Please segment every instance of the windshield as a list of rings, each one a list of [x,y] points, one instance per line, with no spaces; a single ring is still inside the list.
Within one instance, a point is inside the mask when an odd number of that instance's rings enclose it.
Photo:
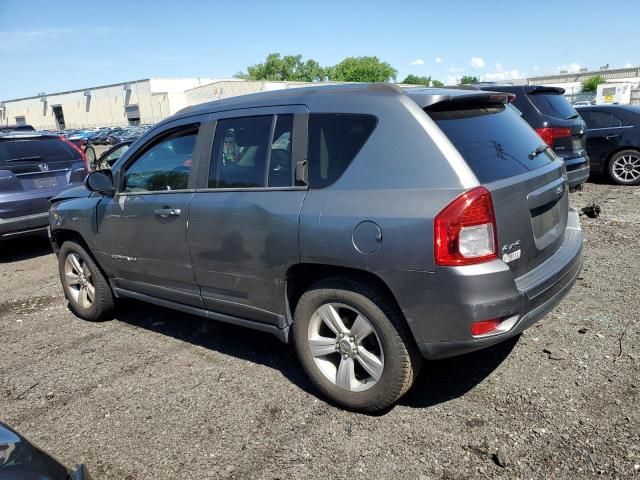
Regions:
[[[534,93],[527,95],[533,104],[542,114],[562,119],[569,119],[578,117],[576,110],[572,107],[563,95],[559,93],[553,93],[546,92],[542,93]]]

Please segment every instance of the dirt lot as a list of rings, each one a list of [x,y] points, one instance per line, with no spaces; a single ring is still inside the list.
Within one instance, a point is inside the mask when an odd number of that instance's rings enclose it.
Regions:
[[[640,189],[589,183],[583,193],[572,193],[572,204],[579,208],[595,201],[603,207],[600,219],[581,218],[586,237],[584,270],[571,294],[548,316],[517,340],[485,351],[450,360],[427,363],[414,389],[395,408],[380,416],[368,416],[339,410],[316,396],[297,363],[293,350],[269,336],[134,302],[126,302],[114,321],[98,324],[83,322],[68,311],[58,279],[56,261],[45,239],[16,240],[0,245],[0,418],[66,463],[86,462],[95,479],[280,478],[528,478],[640,478],[640,346],[638,274],[640,267]]]

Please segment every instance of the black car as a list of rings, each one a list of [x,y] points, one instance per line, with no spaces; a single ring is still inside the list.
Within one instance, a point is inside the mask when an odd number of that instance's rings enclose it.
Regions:
[[[529,123],[558,156],[564,160],[567,171],[569,187],[573,189],[586,181],[589,175],[589,158],[585,149],[586,131],[584,122],[563,95],[565,90],[557,87],[524,85],[519,86],[505,85],[483,84],[476,87],[484,90],[510,93],[516,95],[511,104],[521,112],[523,119]]]
[[[21,435],[0,422],[0,480],[91,480],[85,466],[80,465],[71,470],[49,455],[33,445]]]
[[[640,107],[627,105],[597,105],[593,106],[578,107],[578,112],[587,124],[587,149],[591,162],[591,170],[595,173],[607,174],[615,183],[623,185],[640,185]]]

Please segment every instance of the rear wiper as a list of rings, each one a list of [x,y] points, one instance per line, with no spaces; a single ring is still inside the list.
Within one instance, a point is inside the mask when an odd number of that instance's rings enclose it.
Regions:
[[[577,113],[567,118],[568,119],[574,119],[579,117],[579,114]]]
[[[40,160],[43,158],[40,156],[32,156],[28,157],[24,157],[9,159],[7,159],[8,162],[23,161],[36,160]]]
[[[545,146],[540,146],[538,147],[528,155],[529,159],[532,160],[545,151],[551,147],[548,145],[543,145]]]

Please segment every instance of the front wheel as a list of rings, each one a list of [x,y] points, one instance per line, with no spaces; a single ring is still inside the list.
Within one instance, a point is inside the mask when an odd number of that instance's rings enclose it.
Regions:
[[[73,312],[78,316],[86,320],[94,321],[103,320],[109,317],[113,309],[114,303],[113,295],[110,286],[102,273],[86,250],[79,243],[72,241],[65,241],[61,247],[58,255],[59,267],[59,272],[65,295]]]
[[[336,279],[319,282],[302,295],[295,309],[294,338],[297,352],[304,369],[312,381],[323,394],[336,403],[347,408],[369,412],[379,411],[392,405],[410,388],[419,368],[421,358],[399,312],[382,294],[364,284],[346,280]]]
[[[614,182],[621,185],[640,185],[640,152],[636,150],[623,150],[613,155],[608,165],[609,175]]]

